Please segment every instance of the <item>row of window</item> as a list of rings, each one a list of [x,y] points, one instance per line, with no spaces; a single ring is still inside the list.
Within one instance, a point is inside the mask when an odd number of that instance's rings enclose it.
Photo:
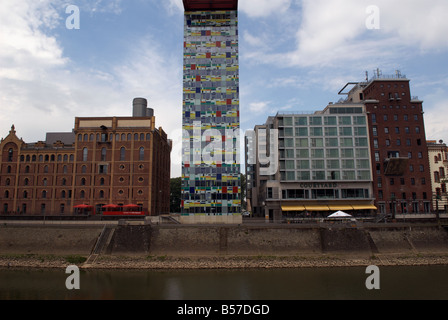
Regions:
[[[369,199],[370,195],[368,189],[310,189],[312,190],[304,189],[289,189],[287,190],[282,190],[282,199]],[[272,199],[272,188],[267,188],[267,197]]]
[[[301,137],[318,136],[367,136],[367,128],[363,126],[363,127],[310,127],[285,127],[279,129],[279,137],[297,136]]]
[[[98,165],[98,173],[107,173],[108,164],[100,164],[102,165]],[[49,173],[49,166],[45,164],[42,171],[39,171],[40,167],[36,167],[38,168],[37,173]],[[62,169],[62,173],[65,174],[69,174],[68,166],[67,165],[63,165]],[[81,173],[87,173],[87,166],[82,164],[81,169]],[[25,168],[24,173],[26,174],[30,173],[30,167],[28,164]],[[6,169],[6,173],[12,173],[12,166],[7,166]],[[121,164],[119,167],[120,170],[124,170],[126,167],[125,165]],[[140,170],[144,169],[144,165],[139,163],[138,167]],[[71,171],[71,167],[70,165],[70,169]]]
[[[377,123],[377,118],[376,114],[372,114],[372,123]],[[397,114],[392,115],[393,121],[399,121],[399,115]],[[389,121],[389,115],[387,114],[383,114],[383,121]],[[402,116],[404,121],[409,121],[410,117],[410,116],[406,114]],[[413,120],[415,121],[419,121],[419,116],[416,114],[413,115]]]
[[[60,193],[60,198],[63,199],[68,198],[72,198],[72,190],[62,190]],[[40,194],[40,198],[38,199],[46,199],[49,195],[49,191],[45,190],[43,190]],[[80,190],[79,193],[79,198],[81,199],[85,199],[86,197],[87,192],[84,190]],[[106,193],[107,192],[103,190],[99,190],[97,195],[100,199],[105,197]],[[24,190],[22,194],[22,199],[28,199],[29,197],[29,191]],[[11,194],[9,190],[4,191],[4,199],[9,199]],[[124,190],[119,190],[117,194],[121,196],[125,194]],[[137,193],[139,195],[143,195],[143,190],[138,190]]]
[[[56,160],[56,156],[54,154],[50,155],[45,155],[20,155],[20,161],[23,162],[53,162]],[[66,161],[74,162],[74,154],[57,155],[57,162],[68,162]],[[126,151],[126,147],[122,147],[120,149],[120,161],[126,161],[121,159],[125,159]],[[105,161],[107,153],[107,149],[102,147],[101,152],[101,161]],[[144,147],[139,148],[139,161],[144,161]],[[8,154],[8,162],[13,162],[13,152],[11,148]],[[83,148],[83,156],[88,154],[88,148]],[[87,161],[86,159],[82,161]]]
[[[311,126],[332,125],[366,125],[366,116],[304,116],[296,116],[294,117],[279,117],[279,127],[290,126]]]
[[[378,136],[378,127],[376,126],[372,126],[373,136]],[[394,132],[397,134],[401,134],[401,130],[400,127],[394,127]],[[404,131],[406,134],[410,134],[411,132],[411,131],[410,127],[404,127]],[[384,127],[384,133],[389,135],[390,131],[389,127]],[[419,134],[420,132],[420,128],[421,127],[417,126],[415,128],[415,133]]]
[[[280,171],[280,179],[283,181],[336,181],[340,180],[349,181],[367,181],[371,179],[370,170],[361,170],[357,171],[353,170],[345,170],[341,171],[337,170],[330,170],[326,171],[322,170],[318,171]]]
[[[96,135],[92,134],[78,134],[78,141],[81,142],[92,142],[94,141],[94,137],[96,136],[96,141],[99,142],[112,142],[115,136],[115,141],[150,141],[151,135],[150,133],[138,133],[130,134],[132,133],[124,134],[126,133],[119,134],[97,133]]]
[[[120,150],[120,154],[119,161],[126,161],[127,159],[126,160],[127,155],[125,147],[121,147]],[[108,153],[107,148],[102,148],[101,151],[101,156],[100,160],[103,161],[107,161],[107,155]],[[144,147],[140,147],[139,150],[139,157],[138,161],[144,161],[145,155],[145,151]],[[88,148],[83,148],[82,159],[84,162],[88,161],[88,155],[89,153]]]
[[[402,192],[401,197],[399,199],[395,192],[390,193],[390,199],[387,199],[387,200],[399,202],[404,202],[404,203],[409,200],[415,201],[418,200],[418,196],[416,192],[412,192],[410,197],[412,198],[408,199],[408,195],[406,192]],[[384,197],[383,191],[379,189],[378,194],[378,199],[381,200],[385,200]],[[428,200],[428,196],[427,192],[422,192],[422,198],[419,199]],[[414,210],[414,212],[418,212],[418,210]]]
[[[280,150],[279,155],[279,159],[292,159],[299,158],[303,159],[310,158],[354,158],[356,155],[356,158],[365,158],[369,159],[368,149],[362,148],[352,149],[354,148],[343,148],[339,149],[290,149]]]
[[[48,186],[49,184],[48,179],[46,178],[42,178],[40,186]],[[23,186],[29,186],[30,184],[30,178],[26,178],[22,181],[24,182]],[[62,177],[60,186],[66,186],[67,184],[67,179]],[[6,177],[5,182],[5,186],[10,186],[11,184],[11,179]],[[99,185],[105,185],[106,181],[105,178],[100,178],[99,181]],[[82,186],[86,185],[86,178],[81,178],[80,183]],[[142,177],[138,177],[138,182],[142,183],[145,179]],[[119,182],[123,182],[126,180],[123,176],[118,179]]]

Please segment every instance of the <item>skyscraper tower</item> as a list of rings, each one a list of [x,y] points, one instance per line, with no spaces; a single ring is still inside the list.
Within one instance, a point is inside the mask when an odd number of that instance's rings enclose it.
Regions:
[[[238,0],[183,0],[185,10],[184,21],[184,61],[183,84],[183,155],[182,178],[182,215],[233,215],[241,213],[239,143],[239,75],[238,52]]]

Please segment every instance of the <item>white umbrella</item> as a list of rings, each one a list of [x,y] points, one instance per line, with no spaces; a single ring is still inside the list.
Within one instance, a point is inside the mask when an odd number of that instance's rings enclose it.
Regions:
[[[348,217],[352,217],[351,215],[346,213],[342,211],[338,211],[328,216],[328,218],[335,218]]]

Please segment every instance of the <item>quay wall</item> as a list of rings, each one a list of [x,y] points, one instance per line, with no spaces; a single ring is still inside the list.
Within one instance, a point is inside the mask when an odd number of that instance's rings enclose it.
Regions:
[[[106,227],[112,231],[107,233],[107,238],[100,241],[106,225],[61,224],[35,225],[0,224],[0,254],[49,254],[60,255],[75,254],[87,256],[99,249],[97,243],[103,244],[97,253],[116,255],[193,256],[224,256],[228,255],[255,256],[297,256],[310,254],[343,253],[368,255],[386,253],[412,253],[427,252],[448,253],[448,232],[443,228],[436,225],[418,226],[388,226],[354,227],[290,226],[282,225],[252,226],[240,225],[236,226],[224,225],[162,225],[117,223]]]

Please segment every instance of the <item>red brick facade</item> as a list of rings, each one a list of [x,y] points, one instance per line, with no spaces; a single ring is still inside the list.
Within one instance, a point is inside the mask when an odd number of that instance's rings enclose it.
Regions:
[[[169,212],[170,176],[170,162],[171,142],[162,128],[155,128],[155,117],[112,117],[108,118],[76,118],[75,125],[70,141],[48,141],[28,144],[17,138],[14,126],[6,138],[1,140],[0,147],[1,158],[0,163],[0,213],[33,214],[73,214],[75,205],[84,204],[92,206],[98,211],[106,204],[136,204],[153,216]]]
[[[422,213],[431,211],[431,199],[432,195],[431,180],[426,140],[422,101],[411,97],[409,79],[379,79],[369,82],[363,89],[359,98],[364,101],[368,113],[372,159],[373,179],[374,192],[379,213]]]

